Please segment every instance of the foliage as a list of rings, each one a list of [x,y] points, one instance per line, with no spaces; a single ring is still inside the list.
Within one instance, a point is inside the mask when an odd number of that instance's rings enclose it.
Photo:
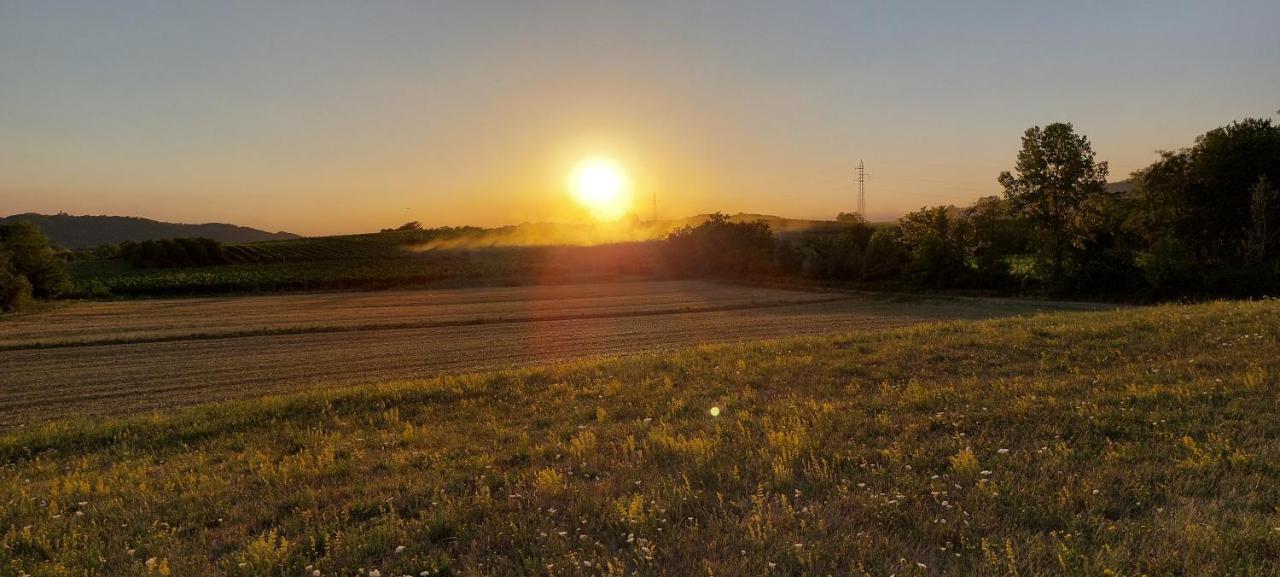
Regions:
[[[1137,189],[1144,202],[1144,233],[1151,247],[1167,247],[1176,242],[1182,246],[1181,262],[1204,282],[1177,292],[1203,291],[1215,294],[1252,294],[1273,290],[1280,276],[1280,252],[1271,247],[1274,223],[1280,222],[1280,202],[1272,202],[1271,183],[1280,181],[1280,127],[1268,119],[1248,119],[1201,134],[1190,148],[1162,153],[1161,160],[1133,174]],[[1152,256],[1147,261],[1169,263],[1169,259]]]
[[[28,284],[31,295],[37,298],[47,298],[59,296],[71,288],[64,262],[56,256],[47,239],[34,224],[27,221],[18,221],[0,226],[0,250],[5,256],[0,259],[0,263],[7,262],[6,274],[11,279],[4,282],[6,288],[2,290],[8,295],[19,295],[23,292],[20,281],[13,280],[12,276],[24,277]],[[12,308],[23,299],[10,297],[9,303]]]
[[[898,276],[910,258],[899,238],[900,234],[900,228],[896,227],[881,227],[872,234],[868,242],[864,262],[864,279],[870,281],[881,281]]]
[[[663,243],[662,251],[670,269],[677,274],[693,276],[722,277],[738,277],[769,272],[772,266],[775,241],[768,224],[762,221],[737,223],[731,222],[727,214],[715,213],[702,223],[693,227],[687,226],[669,234]]]
[[[27,278],[16,271],[11,263],[9,254],[6,250],[0,249],[0,313],[20,310],[30,304],[32,297],[32,287]]]
[[[1144,289],[1143,276],[1138,264],[1142,241],[1135,222],[1139,217],[1139,203],[1135,198],[1106,194],[1096,194],[1086,199],[1081,210],[1078,235],[1074,242],[1068,266],[1067,277],[1059,288],[1070,294],[1093,297],[1103,297],[1138,293]]]
[[[969,237],[966,249],[967,257],[973,268],[971,275],[978,285],[995,288],[1006,287],[1010,280],[1009,256],[1027,252],[1029,244],[1028,232],[1024,221],[1014,214],[1007,200],[996,196],[981,197],[961,212],[961,216],[968,224]]]
[[[1274,397],[1280,370],[1280,302],[1261,301],[1071,313],[692,349],[642,356],[259,399],[121,419],[63,421],[0,434],[0,573],[8,575],[311,575],[381,574],[596,575],[1272,575],[1280,570],[1280,533],[1273,528],[1280,499],[1280,408]]]
[[[1049,268],[1051,283],[1060,284],[1065,280],[1065,267],[1072,245],[1079,236],[1079,221],[1083,207],[1088,197],[1105,192],[1108,167],[1106,162],[1095,162],[1095,154],[1086,136],[1076,134],[1070,123],[1054,123],[1043,127],[1032,127],[1025,132],[1015,166],[1015,173],[1002,172],[998,178],[1012,207],[1026,216],[1041,239],[1038,243],[1039,254]]]
[[[120,244],[119,255],[136,268],[169,268],[210,266],[228,263],[221,242],[207,238],[178,238],[176,239],[148,240],[140,243],[126,242]]]
[[[1251,265],[1260,265],[1279,260],[1280,252],[1280,220],[1276,220],[1280,212],[1273,208],[1280,203],[1280,196],[1264,174],[1250,190],[1250,220],[1246,228],[1243,244],[1245,263]]]
[[[381,232],[412,231],[419,231],[423,230],[422,224],[418,221],[411,221],[397,227],[382,229]]]
[[[805,254],[802,270],[807,277],[820,279],[855,280],[863,278],[866,262],[866,250],[873,232],[869,224],[858,215],[854,214],[846,222],[851,225],[835,231],[824,231],[809,236],[805,246]]]
[[[965,251],[970,234],[967,221],[952,215],[957,211],[952,207],[920,208],[920,210],[906,215],[899,220],[900,241],[909,253],[911,258],[906,270],[907,276],[917,285],[943,288],[962,285],[967,280],[968,272]]]

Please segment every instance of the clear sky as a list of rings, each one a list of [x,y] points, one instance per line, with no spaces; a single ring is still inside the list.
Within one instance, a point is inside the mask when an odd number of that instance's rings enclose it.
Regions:
[[[873,218],[888,218],[927,204],[962,203],[999,190],[994,177],[1011,165],[1025,127],[1070,120],[1112,167],[1113,181],[1154,160],[1156,149],[1185,146],[1196,134],[1242,117],[1273,115],[1280,106],[1280,2],[1273,0],[1106,2],[746,2],[427,1],[411,2],[123,2],[0,0],[0,215],[30,211],[137,215],[182,222],[220,221],[308,234],[367,231],[416,219],[428,225],[494,225],[566,216],[565,177],[578,158],[605,154],[627,168],[638,196],[657,192],[661,217],[674,217],[715,210],[829,218],[856,207],[851,180],[859,158],[868,166],[868,211]]]

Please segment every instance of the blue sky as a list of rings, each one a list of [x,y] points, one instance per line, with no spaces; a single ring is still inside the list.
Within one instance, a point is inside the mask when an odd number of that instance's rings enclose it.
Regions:
[[[0,1],[0,214],[30,211],[125,214],[188,222],[221,221],[314,234],[366,231],[416,218],[427,224],[499,224],[566,217],[563,177],[578,158],[607,154],[629,169],[638,195],[658,194],[664,217],[716,210],[825,218],[853,207],[852,169],[863,158],[868,166],[868,209],[873,217],[892,217],[927,204],[961,203],[998,191],[994,176],[1011,165],[1025,127],[1068,120],[1089,137],[1117,180],[1154,159],[1156,149],[1186,146],[1199,133],[1239,118],[1272,115],[1280,108],[1280,2],[404,2],[18,2]]]

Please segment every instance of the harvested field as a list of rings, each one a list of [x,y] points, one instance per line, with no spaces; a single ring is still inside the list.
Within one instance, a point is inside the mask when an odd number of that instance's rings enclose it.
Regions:
[[[0,328],[0,371],[0,428],[67,416],[117,414],[320,387],[353,385],[558,361],[589,356],[642,353],[706,343],[885,328],[937,320],[991,318],[1080,305],[995,299],[930,298],[802,292],[693,282],[667,282],[409,292],[312,294],[283,296],[85,303],[7,321]]]
[[[841,299],[844,295],[758,288],[700,282],[636,282],[624,283],[437,290],[408,290],[354,293],[329,293],[95,302],[78,303],[38,315],[19,316],[0,327],[0,350],[106,343],[137,342],[251,335],[342,331],[387,328],[408,328],[628,316],[733,309]]]

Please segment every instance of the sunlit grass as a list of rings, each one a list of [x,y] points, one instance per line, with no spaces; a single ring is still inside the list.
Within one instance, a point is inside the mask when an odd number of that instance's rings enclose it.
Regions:
[[[875,333],[699,348],[660,356],[601,361],[208,406],[128,420],[63,422],[0,436],[0,574],[69,575],[374,575],[466,574],[471,575],[967,575],[1272,575],[1280,555],[1280,354],[1280,301],[1159,307],[1102,313],[1058,313],[1022,319],[937,324]]]

